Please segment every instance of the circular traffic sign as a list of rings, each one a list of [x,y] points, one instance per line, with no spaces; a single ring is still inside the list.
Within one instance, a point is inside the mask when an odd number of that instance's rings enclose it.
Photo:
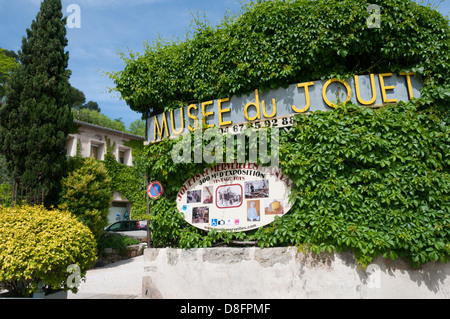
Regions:
[[[162,186],[160,182],[156,181],[152,182],[151,182],[148,188],[147,192],[149,197],[156,199],[160,197],[163,193],[164,191]]]

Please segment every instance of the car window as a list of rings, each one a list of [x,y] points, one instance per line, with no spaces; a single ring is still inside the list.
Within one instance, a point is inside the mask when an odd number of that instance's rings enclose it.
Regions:
[[[126,231],[130,230],[130,225],[128,221],[123,221],[122,224],[122,230]]]
[[[110,231],[116,231],[120,230],[121,226],[121,223],[119,222],[112,224],[109,228]]]

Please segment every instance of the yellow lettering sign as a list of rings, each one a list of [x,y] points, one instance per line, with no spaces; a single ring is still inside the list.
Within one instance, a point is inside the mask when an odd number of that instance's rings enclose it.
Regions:
[[[306,83],[302,83],[298,84],[298,88],[299,88],[303,87],[305,91],[306,106],[302,109],[298,109],[296,106],[292,105],[292,109],[297,113],[303,113],[307,111],[310,107],[310,101],[309,90],[309,86],[313,86],[314,84],[314,82],[304,82]]]
[[[331,83],[336,82],[342,83],[345,87],[347,91],[347,98],[345,102],[343,103],[346,103],[350,101],[351,97],[351,89],[349,85],[346,82],[336,78],[335,78],[326,82],[323,88],[322,93],[323,99],[326,104],[331,107],[335,108],[338,106],[329,101],[326,95],[326,91],[328,87]]]
[[[374,74],[370,74],[371,85],[372,91],[372,99],[369,101],[364,101],[361,97],[360,93],[360,89],[358,77],[359,76],[355,75],[355,82],[356,94],[358,102],[363,105],[371,105],[375,103],[376,99],[376,95],[375,78]]]
[[[156,134],[158,131],[159,139],[163,139],[163,134],[165,129],[165,131],[166,137],[170,137],[169,136],[167,121],[165,113],[163,113],[162,116],[163,118],[161,127],[160,129],[159,125],[156,115],[154,118],[154,140],[157,140],[156,135]]]
[[[177,131],[175,129],[174,118],[173,114],[173,110],[170,111],[171,120],[171,124],[172,130],[173,135],[178,135],[182,133],[183,133],[184,127],[184,115],[183,108],[180,108],[181,125],[181,129]]]
[[[194,120],[194,127],[193,127],[190,125],[188,125],[188,129],[193,132],[198,125],[198,118],[195,116],[191,114],[191,109],[193,109],[193,108],[197,110],[198,109],[196,105],[194,104],[192,104],[188,106],[188,116],[189,118]]]
[[[226,99],[219,99],[218,102],[219,123],[219,126],[229,125],[232,124],[232,121],[223,122],[223,113],[226,113],[231,111],[231,109],[230,108],[224,109],[222,109],[222,103],[228,102],[231,100],[228,98],[224,98]]]
[[[406,76],[408,92],[410,100],[411,99],[413,99],[413,94],[412,90],[411,79],[410,77],[413,75],[415,75],[415,73],[411,72],[410,73],[400,72],[399,75]]]
[[[206,125],[206,121],[207,117],[213,115],[214,113],[213,111],[209,112],[206,112],[206,107],[209,105],[213,104],[213,101],[209,101],[207,102],[203,102],[202,105],[202,112],[203,124]],[[207,125],[207,128],[213,127],[216,125]]]
[[[256,102],[256,103],[251,102],[246,105],[245,106],[244,110],[244,114],[247,120],[249,121],[253,121],[257,119],[261,119],[260,112],[259,94],[258,90],[255,90]],[[251,106],[255,106],[257,111],[257,113],[255,117],[250,118],[248,114],[248,108]]]
[[[272,110],[272,114],[270,115],[269,116],[266,112],[266,107],[264,99],[262,102],[262,108],[263,114],[265,118],[271,118],[275,116],[277,111],[276,99],[272,99],[273,108]]]
[[[326,81],[306,82],[295,84],[289,87],[285,94],[291,94],[297,85],[300,95],[289,96],[286,100],[279,95],[284,93],[281,89],[274,92],[272,97],[269,92],[265,98],[260,97],[259,90],[255,89],[255,97],[253,101],[239,96],[233,98],[233,106],[224,106],[225,102],[230,102],[231,98],[224,98],[190,105],[186,107],[169,111],[154,117],[153,128],[153,135],[151,131],[151,118],[148,119],[149,127],[148,135],[155,141],[170,137],[175,137],[183,134],[186,128],[192,132],[203,125],[209,128],[216,126],[221,127],[223,132],[228,132],[228,126],[235,125],[231,128],[236,132],[247,122],[261,121],[261,119],[272,119],[266,123],[273,123],[274,127],[279,125],[279,121],[282,121],[283,126],[290,125],[287,119],[296,114],[306,113],[312,108],[316,110],[326,110],[330,107],[335,108],[340,101],[346,103],[352,100],[359,105],[364,106],[373,105],[382,99],[382,103],[397,103],[397,99],[386,97],[388,90],[395,90],[397,85],[399,90],[407,90],[409,99],[414,99],[412,84],[417,85],[412,72],[401,72],[392,79],[398,84],[386,86],[386,78],[393,76],[393,73],[371,74],[365,75],[361,82],[361,75],[355,75],[349,82],[335,78]],[[329,100],[331,92],[326,91],[333,83],[332,87],[338,86],[338,94],[333,102]],[[356,97],[352,97],[352,90],[350,86],[355,84]],[[378,89],[375,80],[375,76],[379,76],[380,89]],[[406,100],[408,99],[403,92],[401,99],[398,95],[398,99]],[[399,81],[400,76],[404,76],[407,81]],[[377,97],[377,91],[381,89],[381,97]],[[270,102],[272,99],[272,108],[268,111]],[[370,77],[370,89],[368,82],[367,77]],[[390,93],[390,97],[394,95],[395,91]],[[262,125],[256,123],[256,128]],[[305,105],[302,104],[304,95]],[[345,89],[339,90],[343,85]],[[214,115],[218,114],[218,120]],[[199,120],[202,115],[202,122]],[[175,112],[180,112],[179,116]],[[320,98],[320,89],[322,94]],[[232,124],[239,123],[239,125]]]
[[[397,101],[397,99],[387,99],[386,94],[386,90],[394,90],[395,88],[395,86],[385,86],[384,77],[388,77],[394,75],[391,73],[382,73],[384,74],[379,74],[379,77],[382,95],[383,99],[383,103],[396,103]]]

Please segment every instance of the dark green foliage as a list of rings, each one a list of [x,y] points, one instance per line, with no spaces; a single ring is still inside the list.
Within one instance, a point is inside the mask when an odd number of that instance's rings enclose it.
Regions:
[[[75,109],[72,109],[72,113],[74,118],[81,121],[86,122],[105,127],[125,132],[127,131],[125,125],[120,118],[112,120],[112,119],[96,110],[92,110],[82,106],[79,110]]]
[[[113,196],[113,189],[111,185],[111,180],[103,163],[92,158],[74,158],[70,165],[74,169],[62,181],[63,189],[60,195],[61,203],[59,207],[63,210],[68,210],[87,226],[88,226],[97,240],[102,236],[104,228],[108,223],[108,214]]]
[[[74,88],[75,87],[70,86],[70,103],[72,108],[78,109],[82,108],[83,104],[86,102],[86,98],[84,93],[78,89]]]
[[[11,180],[8,174],[7,170],[6,166],[7,167],[6,161],[4,157],[5,156],[0,155],[0,184],[6,183],[10,183],[11,181]]]
[[[291,198],[293,206],[290,212],[270,225],[248,233],[203,232],[186,223],[176,207],[176,196],[185,181],[204,170],[209,164],[177,164],[171,160],[171,151],[177,140],[168,140],[146,146],[140,162],[151,180],[160,180],[166,191],[166,197],[151,201],[150,227],[154,245],[188,248],[228,244],[234,239],[255,241],[262,247],[297,245],[316,252],[352,250],[361,264],[366,264],[379,255],[394,259],[400,256],[416,266],[431,261],[448,261],[450,253],[450,135],[448,111],[450,106],[450,32],[448,21],[436,11],[408,0],[363,1],[351,0],[340,1],[274,0],[249,4],[240,17],[226,20],[216,28],[198,21],[192,36],[183,42],[169,43],[158,42],[141,55],[133,54],[126,60],[125,70],[112,74],[118,89],[131,108],[144,113],[149,106],[155,114],[196,101],[204,101],[252,92],[256,88],[264,90],[301,82],[335,77],[346,78],[355,74],[413,71],[423,78],[422,98],[374,110],[351,105],[340,105],[337,109],[298,117],[296,123],[289,133],[281,132],[280,166],[295,183]],[[381,28],[367,28],[368,2],[381,5]]]
[[[110,248],[116,250],[120,256],[125,257],[126,255],[126,248],[129,246],[136,245],[140,243],[140,241],[126,236],[105,233],[99,240],[97,246],[100,256],[107,256],[107,253],[105,253],[105,248]]]
[[[60,180],[65,170],[65,150],[66,138],[73,120],[69,104],[69,80],[70,72],[67,68],[69,56],[65,49],[67,45],[65,22],[63,18],[61,0],[44,0],[41,5],[41,9],[22,42],[22,49],[19,53],[20,66],[12,72],[8,82],[6,97],[7,103],[0,108],[0,152],[5,155],[11,174],[15,181],[31,188],[45,188],[46,204],[54,203],[57,198]]]
[[[307,81],[333,78],[337,76],[345,78],[354,74],[413,71],[425,78],[424,96],[442,101],[448,100],[450,88],[448,76],[450,69],[448,53],[450,40],[448,21],[437,11],[420,5],[410,0],[372,0],[368,1],[354,0],[270,0],[248,4],[240,16],[226,19],[216,27],[197,21],[191,36],[184,42],[157,41],[153,46],[147,45],[143,54],[132,53],[129,57],[122,56],[126,64],[125,70],[109,74],[116,84],[116,89],[132,109],[145,114],[146,108],[150,108],[151,114],[158,114],[168,110],[187,105],[192,101],[204,101],[249,93],[258,88],[262,91]],[[381,8],[381,28],[367,28],[368,13],[367,8],[369,4],[378,4]]]
[[[101,111],[101,110],[97,102],[90,101],[84,105],[83,104],[83,108],[85,108],[91,110],[96,111],[100,113]]]
[[[380,254],[395,258],[399,255],[416,264],[448,258],[450,250],[450,129],[443,120],[416,111],[413,103],[400,105],[374,110],[350,105],[332,112],[319,112],[309,117],[297,117],[298,123],[284,139],[280,164],[295,183],[295,190],[292,195],[293,207],[290,214],[276,224],[278,243],[307,243],[317,252],[351,248],[362,261],[366,262]]]
[[[70,89],[70,103],[72,107],[73,108],[77,110],[84,109],[92,110],[96,111],[100,113],[101,111],[100,107],[99,107],[97,102],[90,101],[86,103],[85,104],[86,100],[85,94],[81,91],[71,86]]]
[[[108,175],[111,179],[111,187],[131,202],[133,206],[132,211],[132,218],[135,219],[143,220],[148,218],[147,212],[146,189],[145,172],[140,161],[144,158],[138,158],[133,162],[134,166],[130,167],[126,165],[118,163],[115,158],[110,152],[105,155],[104,165],[108,172]],[[134,148],[132,154],[136,153]]]
[[[18,66],[18,60],[17,62],[18,57],[16,53],[13,51],[8,51],[4,49],[0,48],[0,104],[5,94],[5,88],[11,71]]]
[[[163,183],[168,197],[151,201],[152,213],[151,219],[152,239],[157,246],[201,247],[230,242],[233,238],[257,241],[259,246],[264,247],[296,245],[309,247],[314,252],[353,250],[361,263],[366,264],[380,254],[392,258],[403,257],[415,265],[435,260],[447,261],[450,251],[450,129],[442,119],[417,111],[415,104],[410,102],[375,110],[352,105],[342,106],[331,112],[317,112],[310,115],[297,117],[297,124],[286,134],[282,134],[280,164],[295,184],[291,198],[293,206],[289,214],[277,219],[273,224],[252,232],[236,234],[200,231],[184,222],[183,215],[176,210],[176,194],[185,181],[206,168],[206,164],[173,164],[169,151],[176,141],[169,140],[148,146],[144,152],[148,174]]]

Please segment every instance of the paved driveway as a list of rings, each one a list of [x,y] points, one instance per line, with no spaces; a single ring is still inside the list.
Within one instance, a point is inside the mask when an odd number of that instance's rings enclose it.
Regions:
[[[144,271],[143,256],[139,256],[131,259],[125,260],[99,268],[93,269],[88,271],[86,277],[86,282],[81,282],[78,294],[68,293],[68,299],[138,299],[142,298],[142,279]]]

